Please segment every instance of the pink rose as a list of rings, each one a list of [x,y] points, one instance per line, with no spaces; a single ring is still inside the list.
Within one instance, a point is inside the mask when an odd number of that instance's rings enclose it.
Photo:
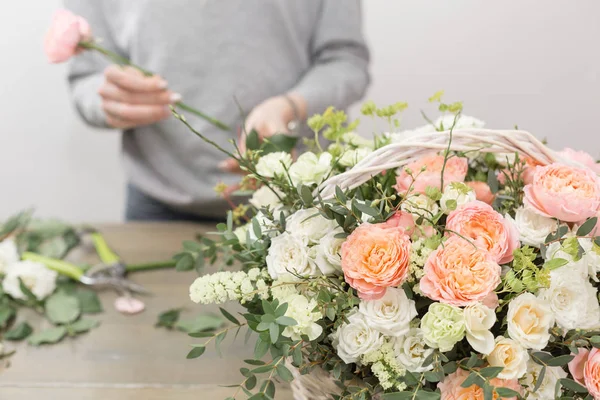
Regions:
[[[462,236],[471,239],[476,246],[484,250],[489,251],[493,259],[500,264],[504,264],[513,260],[513,251],[519,247],[519,234],[516,228],[510,220],[504,217],[487,204],[480,201],[475,201],[466,204],[462,207],[450,213],[447,219],[446,227],[450,234],[457,233]]]
[[[574,161],[582,165],[589,168],[597,174],[600,174],[600,163],[599,165],[590,154],[583,151],[577,151],[570,148],[566,148],[561,151],[557,153],[564,158],[569,160]]]
[[[499,300],[498,295],[494,292],[492,292],[482,300],[482,304],[487,307],[491,309],[495,309],[500,306],[499,305]]]
[[[67,10],[58,10],[54,15],[50,28],[45,37],[44,44],[44,50],[50,63],[60,63],[68,60],[80,50],[78,46],[80,42],[91,39],[91,29],[88,22],[83,18],[74,14]]]
[[[597,215],[600,205],[600,180],[596,174],[587,168],[580,168],[559,164],[552,164],[547,166],[537,168],[532,183],[525,186],[525,192],[524,203],[543,216],[556,218],[565,222],[578,222]]]
[[[568,367],[569,371],[573,377],[574,380],[583,385],[584,385],[584,368],[589,354],[589,350],[584,348],[578,348],[578,355],[571,354],[576,357],[568,363]]]
[[[475,384],[474,384],[464,389],[461,385],[467,379],[469,372],[459,368],[453,373],[447,376],[443,382],[438,383],[438,387],[441,392],[441,400],[484,400],[484,396],[483,389]],[[495,387],[501,387],[514,390],[519,393],[522,393],[522,388],[517,380],[510,380],[494,378],[490,380],[491,385]],[[502,398],[505,400],[516,400],[516,396],[512,398]],[[494,392],[493,399],[497,399],[500,397]]]
[[[392,228],[384,224],[375,224],[363,223],[351,233],[342,245],[341,252],[341,263],[346,282],[352,287],[357,290],[360,297],[366,300],[380,299],[385,293],[387,287],[395,287],[401,285],[406,278],[408,273],[411,245],[410,238],[401,227]]]
[[[441,182],[441,173],[444,162],[444,156],[435,153],[431,153],[418,160],[407,165],[398,175],[396,179],[397,183],[395,187],[398,192],[402,194],[406,193],[412,188],[414,192],[424,194],[428,186],[432,187],[440,188]],[[453,157],[448,159],[444,171],[444,186],[452,182],[463,182],[467,173],[468,167],[468,159],[460,157]],[[406,168],[411,170],[412,176],[406,172]],[[425,166],[425,171],[421,170]]]
[[[589,394],[596,400],[600,400],[600,349],[594,347],[590,352],[588,356],[587,361],[584,368],[584,377],[585,385],[588,390]]]
[[[424,275],[420,282],[420,288],[424,295],[433,300],[459,307],[466,306],[482,301],[488,297],[500,283],[501,268],[498,264],[486,250],[479,249],[471,245],[464,239],[455,235],[452,236],[429,256],[424,267]]]
[[[492,192],[488,184],[483,182],[477,181],[471,181],[466,183],[475,193],[476,199],[490,205],[494,202],[495,196]]]

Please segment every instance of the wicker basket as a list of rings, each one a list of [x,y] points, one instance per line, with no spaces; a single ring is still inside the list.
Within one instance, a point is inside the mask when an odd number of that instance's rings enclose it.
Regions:
[[[390,144],[371,153],[351,169],[339,175],[332,177],[320,185],[319,190],[323,199],[330,199],[334,197],[336,185],[344,190],[356,188],[384,170],[400,168],[420,158],[424,155],[433,151],[442,151],[448,148],[452,151],[469,152],[477,151],[486,153],[509,154],[519,153],[521,156],[529,158],[542,165],[559,162],[576,166],[581,166],[573,161],[565,159],[550,149],[528,132],[512,130],[462,129],[452,131],[421,133],[408,135],[400,142]],[[292,369],[296,378],[292,384],[295,400],[326,400],[331,399],[330,393],[340,393],[332,378],[324,371],[316,369],[306,375],[300,375],[299,371]],[[451,136],[452,140],[450,146],[448,144]]]

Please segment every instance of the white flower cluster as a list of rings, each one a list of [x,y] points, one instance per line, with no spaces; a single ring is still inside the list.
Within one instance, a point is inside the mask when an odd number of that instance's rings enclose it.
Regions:
[[[8,239],[0,242],[0,273],[5,274],[2,285],[4,291],[14,298],[25,300],[27,296],[21,291],[20,280],[33,294],[39,300],[43,300],[55,291],[56,285],[57,273],[47,268],[42,264],[30,261],[20,261],[17,247],[15,241]]]
[[[422,194],[415,194],[408,197],[401,205],[401,210],[408,213],[412,214],[415,220],[419,219],[421,216],[427,219],[431,219],[438,213],[439,209],[437,203],[427,196]]]
[[[193,302],[203,304],[221,304],[230,301],[238,301],[243,302],[252,300],[257,293],[263,297],[268,297],[268,289],[265,279],[269,277],[266,272],[254,267],[248,273],[240,271],[236,272],[224,271],[202,276],[196,279],[190,287],[190,297]]]
[[[418,282],[424,275],[423,268],[430,254],[434,251],[437,246],[429,246],[428,243],[429,239],[425,238],[419,238],[419,239],[412,241],[409,262],[410,260],[409,269],[408,282]]]
[[[509,215],[506,217],[512,220],[519,234],[521,242],[526,245],[538,248],[544,243],[546,237],[551,233],[557,229],[557,223],[554,219],[542,216],[528,207],[520,207],[517,211],[514,219]]]
[[[337,273],[341,272],[341,246],[344,240],[335,236],[342,231],[335,221],[324,218],[316,208],[300,210],[289,217],[286,222],[286,232],[272,239],[271,245],[266,258],[266,262],[269,273],[274,280],[286,275],[300,276],[304,277]]]
[[[259,210],[268,206],[270,210],[274,212],[278,211],[281,207],[281,200],[285,195],[280,190],[275,187],[269,187],[265,185],[260,187],[259,189],[255,191],[249,201],[252,206]]]
[[[281,177],[286,175],[286,169],[289,168],[293,161],[291,155],[286,152],[274,152],[262,156],[258,161],[256,165],[256,172],[261,176],[267,178]]]
[[[394,340],[387,340],[378,349],[364,355],[361,360],[363,364],[371,364],[371,369],[373,373],[378,379],[380,384],[385,390],[393,388],[400,391],[406,389],[406,384],[402,382],[400,378],[404,377],[406,373],[406,369],[396,355]]]
[[[343,153],[338,162],[341,166],[346,167],[352,167],[355,165],[372,152],[371,148],[362,147],[355,149],[346,149]]]
[[[323,327],[317,323],[324,317],[321,313],[314,310],[318,305],[316,299],[307,297],[299,292],[288,274],[279,280],[274,281],[271,287],[271,292],[273,299],[277,299],[280,304],[287,303],[288,307],[285,316],[292,318],[296,321],[296,325],[287,326],[281,334],[294,340],[300,340],[302,336],[307,336],[311,341],[316,339],[323,333]]]
[[[317,155],[311,152],[306,152],[299,156],[296,162],[291,165],[289,169],[289,175],[294,186],[301,184],[305,185],[320,184],[330,173],[332,169],[332,162],[333,158],[330,153],[326,152]]]
[[[467,185],[461,182],[453,182],[446,186],[440,200],[440,206],[442,211],[446,214],[448,214],[453,211],[468,203],[476,200],[475,192]]]

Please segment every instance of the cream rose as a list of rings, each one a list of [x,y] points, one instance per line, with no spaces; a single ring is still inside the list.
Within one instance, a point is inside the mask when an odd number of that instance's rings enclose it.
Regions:
[[[288,217],[286,224],[286,231],[291,233],[299,237],[305,238],[309,244],[316,244],[328,233],[335,229],[338,225],[336,221],[327,219],[321,215],[318,209],[314,208],[300,210]]]
[[[14,298],[25,300],[26,296],[21,290],[19,280],[20,278],[26,287],[33,293],[38,300],[42,300],[54,292],[56,285],[57,273],[47,268],[42,264],[30,261],[21,261],[12,265],[9,269],[2,283],[4,291]]]
[[[286,176],[286,169],[290,167],[292,163],[292,158],[290,154],[286,152],[273,152],[260,157],[256,165],[256,172],[261,176],[267,178],[273,178],[276,176]]]
[[[380,333],[371,327],[362,313],[356,312],[348,317],[348,322],[341,325],[333,335],[333,346],[336,348],[338,355],[346,364],[355,363],[364,355],[380,348],[383,343],[383,338]]]
[[[549,330],[554,326],[555,320],[551,307],[546,301],[537,297],[530,293],[524,293],[512,300],[509,304],[507,317],[508,327],[508,333],[510,337],[527,349],[541,350],[547,346],[550,336]]]
[[[323,153],[318,156],[311,152],[306,152],[299,157],[295,163],[289,167],[289,174],[295,187],[300,184],[309,185],[321,183],[331,171],[332,155],[329,153]]]
[[[307,249],[307,245],[306,241],[299,237],[286,232],[274,238],[273,237],[266,259],[267,269],[272,279],[276,279],[281,276],[290,274],[296,276],[308,277],[317,275],[318,271],[314,263],[310,258]]]
[[[17,247],[15,242],[11,239],[6,239],[0,243],[0,273],[6,273],[11,266],[19,261],[19,256]]]
[[[424,360],[432,354],[434,350],[426,346],[423,336],[422,330],[418,328],[411,328],[407,335],[396,338],[393,345],[394,353],[398,362],[406,368],[409,372],[420,373],[433,369],[433,364],[423,367]]]
[[[250,204],[259,210],[268,206],[271,211],[278,210],[281,206],[281,200],[285,195],[281,191],[274,187],[272,189],[267,186],[263,186],[256,190],[253,194],[249,201]]]
[[[342,228],[339,228],[331,231],[321,238],[317,246],[313,247],[315,250],[315,263],[324,275],[336,274],[337,273],[342,272],[341,263],[341,247],[345,240],[346,239],[335,236],[343,232]]]
[[[589,329],[600,327],[600,307],[597,297],[597,289],[591,284],[587,278],[582,278],[579,274],[574,274],[569,270],[563,267],[553,273],[551,277],[551,283],[549,288],[540,290],[539,297],[549,304],[558,325],[562,328],[567,330],[574,329]]]
[[[475,304],[465,307],[464,314],[467,340],[474,350],[485,355],[491,353],[495,346],[495,342],[494,337],[490,330],[496,322],[496,315],[494,310],[480,303],[475,303]]]
[[[525,373],[527,369],[527,363],[529,359],[529,355],[526,349],[512,339],[506,338],[499,336],[495,342],[495,346],[492,352],[487,356],[487,360],[490,366],[499,367],[503,367],[503,370],[498,374],[498,378],[505,379],[517,379],[522,377]]]
[[[546,237],[557,229],[557,224],[556,220],[541,215],[533,210],[529,207],[521,207],[515,211],[517,212],[513,221],[515,226],[519,234],[519,238],[522,244],[538,248],[544,243]],[[506,217],[512,219],[508,214]]]
[[[415,304],[413,300],[408,299],[403,289],[395,288],[388,288],[383,297],[377,300],[363,300],[359,305],[359,312],[363,314],[369,325],[383,334],[389,336],[397,337],[407,334],[410,329],[410,323],[417,315]]]
[[[421,194],[416,194],[414,195],[410,195],[401,205],[401,210],[408,213],[412,214],[415,220],[422,216],[426,218],[430,219],[438,213],[439,209],[437,203],[425,195]]]

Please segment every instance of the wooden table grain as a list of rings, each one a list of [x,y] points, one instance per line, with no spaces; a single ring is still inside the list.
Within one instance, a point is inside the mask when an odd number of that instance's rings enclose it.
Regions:
[[[145,286],[154,295],[144,298],[146,309],[141,315],[124,316],[114,310],[113,303],[117,295],[109,290],[99,293],[106,312],[91,317],[101,320],[101,326],[82,336],[51,346],[34,347],[22,344],[16,346],[17,354],[12,358],[10,367],[0,371],[0,400],[55,400],[144,400],[167,399],[172,400],[223,399],[233,394],[235,389],[221,387],[241,382],[240,368],[244,359],[251,358],[251,349],[244,345],[242,335],[234,342],[230,339],[222,343],[223,359],[211,348],[199,359],[187,361],[185,357],[195,339],[183,333],[154,327],[159,312],[172,308],[186,307],[182,318],[190,318],[204,312],[217,312],[216,307],[201,307],[190,302],[187,290],[196,273],[179,273],[171,270],[134,273],[130,279]],[[107,225],[101,228],[109,243],[126,262],[135,263],[168,259],[181,248],[181,242],[207,230],[205,226],[189,224],[155,223]],[[27,315],[27,320],[37,329],[46,328],[45,322],[34,315]],[[292,399],[288,387],[280,386],[276,398],[283,400]],[[73,257],[89,260],[93,253],[92,249],[79,249]],[[235,307],[227,307],[235,312]]]

